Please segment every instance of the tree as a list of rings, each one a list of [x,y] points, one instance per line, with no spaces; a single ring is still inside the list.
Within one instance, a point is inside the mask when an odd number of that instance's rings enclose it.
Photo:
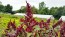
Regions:
[[[3,12],[4,8],[4,6],[2,5],[0,5],[0,12]]]
[[[43,9],[44,7],[45,9],[45,4],[46,3],[43,2],[39,3],[39,10]]]
[[[44,10],[43,14],[48,15],[49,15],[49,9],[46,7]]]
[[[22,6],[21,9],[20,9],[22,13],[25,13],[26,11],[26,7],[24,6]]]
[[[16,11],[20,13],[25,13],[26,12],[26,8],[27,7],[23,6],[18,10]],[[31,7],[32,11],[34,14],[38,13],[37,7],[36,9],[33,5],[33,7]]]
[[[59,19],[62,15],[63,9],[63,7],[59,7],[56,14],[55,13],[55,18]]]
[[[38,9],[33,6],[34,7],[31,7],[33,14],[34,14],[38,13]]]
[[[59,7],[52,7],[52,9],[51,7],[49,11],[51,12],[48,14],[53,15],[55,16],[57,12],[58,8]]]
[[[63,10],[62,15],[65,15],[65,6],[63,6]]]
[[[10,13],[12,12],[12,6],[9,5],[11,4],[7,4],[7,6],[5,6],[5,10],[3,11]]]
[[[39,12],[39,14],[44,14],[45,15],[49,14],[49,9],[46,7],[45,9],[41,9]]]
[[[42,3],[39,3],[39,9],[38,14],[46,14],[46,11],[49,9],[45,7],[45,3],[44,2],[40,2]]]
[[[4,8],[4,5],[3,7],[1,0],[0,3],[0,12],[3,12]]]
[[[25,13],[26,11],[26,7],[25,6],[21,6],[21,8],[15,12],[21,13]]]

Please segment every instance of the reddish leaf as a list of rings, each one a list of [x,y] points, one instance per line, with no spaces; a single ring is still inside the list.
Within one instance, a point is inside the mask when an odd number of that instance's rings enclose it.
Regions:
[[[26,29],[27,32],[32,32],[33,30],[34,29],[30,26],[29,25]]]

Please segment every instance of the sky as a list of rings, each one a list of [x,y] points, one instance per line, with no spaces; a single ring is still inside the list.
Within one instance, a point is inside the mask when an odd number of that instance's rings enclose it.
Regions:
[[[31,6],[35,6],[37,9],[39,7],[39,3],[42,2],[43,2],[47,5],[45,6],[49,8],[53,7],[57,7],[64,6],[65,4],[65,0],[27,0],[27,1]],[[13,5],[13,10],[17,10],[21,8],[21,6],[26,6],[26,0],[0,0],[4,6],[5,5],[10,4],[12,7]]]

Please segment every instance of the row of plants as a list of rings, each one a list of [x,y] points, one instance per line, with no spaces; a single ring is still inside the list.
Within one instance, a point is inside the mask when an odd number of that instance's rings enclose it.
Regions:
[[[21,18],[20,21],[21,22],[20,26],[17,27],[15,21],[16,23],[15,19],[12,23],[11,18],[7,25],[7,28],[4,30],[5,34],[2,34],[2,37],[6,37],[4,36],[9,37],[65,37],[65,32],[64,34],[65,30],[64,27],[65,29],[64,23],[65,25],[65,22],[62,21],[62,19],[58,20],[59,21],[55,23],[54,21],[53,24],[49,24],[51,23],[51,18],[47,19],[46,23],[44,20],[42,20],[39,22],[34,19],[36,18],[33,18],[33,16],[30,5],[28,4],[30,3],[25,2],[27,3],[26,12],[25,19]],[[59,31],[55,31],[55,30],[57,26],[60,26],[59,29],[56,29]],[[36,28],[36,26],[37,26],[37,27]],[[37,28],[38,28],[38,29],[37,30]]]

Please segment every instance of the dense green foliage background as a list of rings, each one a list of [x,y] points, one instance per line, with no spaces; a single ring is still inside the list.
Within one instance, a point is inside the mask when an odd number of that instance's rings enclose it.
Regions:
[[[34,6],[31,7],[33,13],[35,14],[39,14],[48,15],[52,15],[57,19],[58,19],[63,15],[65,15],[65,6],[59,7],[53,7],[49,9],[49,8],[45,6],[47,5],[43,2],[42,2],[40,3],[39,4],[39,9],[38,9]],[[10,14],[19,13],[25,13],[26,11],[26,6],[20,6],[22,7],[18,10],[13,11],[12,9],[14,8],[9,4],[8,4],[5,6],[1,4],[0,7],[0,12],[7,13],[12,13]]]

